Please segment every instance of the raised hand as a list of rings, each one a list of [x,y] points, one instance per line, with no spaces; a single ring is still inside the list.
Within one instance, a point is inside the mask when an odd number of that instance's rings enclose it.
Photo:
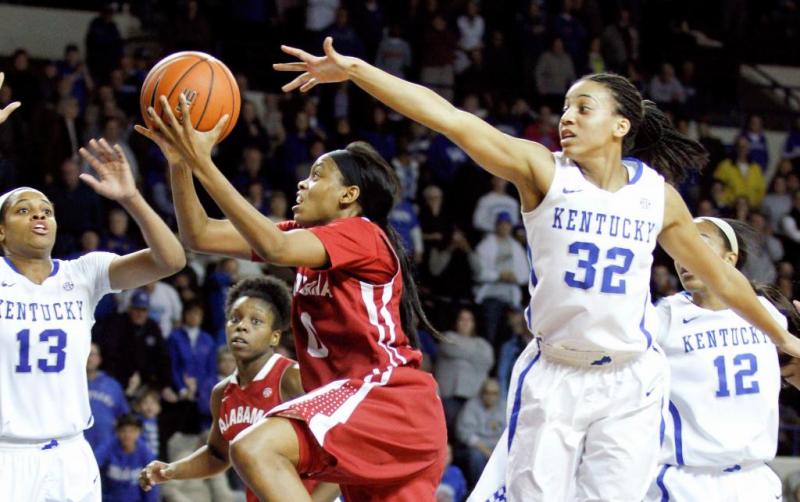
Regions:
[[[335,51],[333,47],[333,41],[332,37],[326,37],[323,44],[324,56],[315,56],[297,48],[286,46],[280,46],[284,52],[297,58],[301,62],[283,63],[277,63],[272,66],[276,71],[303,72],[301,75],[282,87],[283,92],[290,92],[299,88],[301,92],[307,92],[318,84],[341,82],[348,79],[347,68],[356,58],[344,56]]]
[[[167,463],[156,460],[150,463],[140,471],[139,480],[140,487],[145,491],[149,491],[155,486],[168,481],[173,478],[175,473],[173,468]]]
[[[211,158],[211,153],[229,118],[227,114],[222,117],[212,130],[205,132],[197,131],[190,120],[178,120],[173,113],[165,96],[159,97],[166,120],[162,120],[155,112],[152,106],[147,111],[151,119],[155,123],[156,131],[136,125],[135,130],[154,141],[166,156],[171,166],[183,160],[192,170],[203,167],[203,162]],[[185,97],[181,94],[179,98],[178,110],[181,117],[189,117],[189,107]]]
[[[21,106],[21,102],[15,101],[8,104],[7,106],[0,110],[0,124],[6,121],[10,114],[15,110]],[[1,88],[4,81],[4,73],[0,71],[0,86]]]
[[[111,147],[104,139],[96,140],[92,139],[89,143],[90,150],[82,147],[79,152],[84,159],[92,166],[98,177],[85,173],[81,174],[80,178],[100,195],[115,201],[123,201],[134,197],[138,192],[130,166],[121,148],[118,144]]]

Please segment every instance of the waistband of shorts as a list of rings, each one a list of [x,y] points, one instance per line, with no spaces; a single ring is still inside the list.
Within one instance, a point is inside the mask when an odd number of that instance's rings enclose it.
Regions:
[[[0,437],[0,450],[19,450],[17,449],[47,450],[54,449],[65,445],[84,440],[83,432],[75,434],[47,439],[38,438],[36,439],[5,437]]]
[[[642,356],[643,352],[618,352],[578,350],[551,345],[539,339],[539,349],[544,358],[550,361],[571,366],[599,369],[621,366],[633,362]]]
[[[766,467],[766,463],[762,461],[754,461],[750,462],[745,462],[738,464],[718,466],[687,466],[685,465],[673,466],[688,473],[697,474],[730,474],[750,471],[762,467]]]

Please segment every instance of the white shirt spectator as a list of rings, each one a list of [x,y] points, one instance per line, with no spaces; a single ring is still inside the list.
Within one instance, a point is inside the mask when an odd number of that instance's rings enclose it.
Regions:
[[[479,244],[475,250],[480,259],[481,267],[478,279],[479,284],[475,291],[475,303],[480,303],[486,298],[497,299],[513,305],[520,305],[522,298],[521,286],[527,283],[529,268],[523,247],[512,237],[501,238],[494,234],[488,234]],[[510,271],[513,275],[515,282],[500,281],[503,271]]]
[[[485,31],[485,23],[483,17],[479,15],[472,17],[466,15],[458,16],[457,24],[460,34],[459,45],[462,50],[469,51],[483,46],[483,39]]]
[[[516,199],[505,193],[499,193],[492,191],[479,198],[473,216],[473,227],[478,230],[485,232],[493,232],[498,215],[504,212],[508,213],[511,218],[511,222],[513,226],[517,226],[520,222],[520,210],[519,203]]]
[[[323,31],[334,23],[337,12],[340,6],[340,0],[308,0],[306,12],[306,27],[309,31],[318,32]]]

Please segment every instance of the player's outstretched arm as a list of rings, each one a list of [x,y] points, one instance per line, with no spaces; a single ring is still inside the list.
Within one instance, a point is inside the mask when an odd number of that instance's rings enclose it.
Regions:
[[[720,259],[701,237],[684,202],[674,187],[666,185],[664,225],[658,239],[659,243],[669,255],[697,277],[739,315],[768,335],[773,342],[781,351],[796,357],[800,357],[800,340],[785,329],[772,317],[759,301],[748,280],[734,267]]]
[[[226,470],[230,464],[228,457],[228,442],[223,438],[218,425],[219,407],[227,379],[215,385],[210,400],[212,415],[212,426],[207,443],[187,457],[171,463],[167,463],[156,460],[151,462],[140,471],[139,484],[143,490],[150,491],[153,486],[173,480],[190,479],[200,479],[213,476]]]
[[[168,162],[168,170],[180,239],[184,246],[193,251],[208,254],[221,255],[244,259],[251,259],[251,247],[228,220],[221,220],[209,218],[198,197],[195,189],[191,171],[187,166],[179,152],[157,132],[136,124],[135,130],[154,142],[161,150]]]
[[[313,268],[319,268],[327,265],[329,258],[321,241],[311,232],[300,229],[284,232],[278,226],[249,203],[233,186],[218,169],[211,157],[211,152],[227,120],[227,116],[223,117],[210,132],[198,132],[189,121],[179,122],[166,102],[166,99],[162,97],[166,121],[155,115],[151,114],[162,140],[179,153],[182,160],[200,182],[225,215],[241,237],[245,239],[249,247],[248,252],[252,250],[267,262],[284,266],[303,266]],[[179,104],[179,113],[188,116],[188,104],[182,95]]]
[[[85,173],[80,175],[81,179],[98,193],[119,203],[132,217],[140,229],[148,248],[116,258],[112,261],[109,271],[110,284],[113,289],[127,289],[139,287],[180,271],[185,265],[186,259],[183,247],[166,224],[148,204],[136,187],[130,167],[119,145],[110,146],[105,139],[89,141],[89,148],[80,148],[80,154],[95,170],[97,177]]]
[[[493,174],[512,182],[518,189],[525,209],[531,209],[548,189],[553,176],[554,160],[551,152],[545,147],[537,143],[512,137],[500,131],[473,114],[458,109],[432,90],[396,77],[357,58],[341,55],[334,50],[332,38],[327,37],[323,43],[324,56],[318,57],[296,48],[282,46],[283,51],[298,58],[299,62],[273,64],[277,71],[302,72],[299,76],[282,88],[286,93],[296,89],[306,92],[318,84],[350,80],[377,99],[401,114],[447,136],[480,165]]]
[[[21,103],[19,101],[15,101],[8,104],[7,106],[0,110],[0,124],[4,123],[13,111],[20,107]],[[4,80],[4,73],[0,71],[0,88],[2,87]]]

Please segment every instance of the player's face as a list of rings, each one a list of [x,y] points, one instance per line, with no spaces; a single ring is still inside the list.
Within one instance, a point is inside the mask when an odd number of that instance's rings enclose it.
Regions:
[[[45,195],[37,191],[24,191],[12,195],[7,202],[3,219],[0,223],[0,242],[4,246],[7,255],[19,254],[24,256],[49,257],[55,242],[57,225],[52,204]]]
[[[731,265],[735,265],[736,261],[736,255],[728,250],[726,244],[717,227],[712,223],[704,221],[695,224],[703,239],[721,259],[728,261]],[[685,290],[691,293],[707,290],[705,284],[698,278],[686,269],[676,260],[675,263],[675,268],[681,282]]]
[[[344,185],[342,176],[334,160],[324,154],[312,165],[308,178],[299,182],[296,203],[292,208],[295,220],[303,225],[310,226],[327,223],[339,217],[342,207],[342,203],[346,201],[348,194],[348,188]]]
[[[581,80],[573,85],[566,94],[562,116],[559,123],[559,131],[562,149],[568,157],[579,162],[583,159],[604,154],[609,145],[615,142],[621,142],[630,125],[628,120],[617,114],[617,105],[610,91],[602,84],[587,80]]]
[[[231,307],[226,324],[226,332],[227,344],[237,361],[249,361],[262,356],[266,353],[271,353],[280,340],[280,331],[274,328],[274,317],[273,312],[268,303],[258,298],[244,296],[237,299]]]

